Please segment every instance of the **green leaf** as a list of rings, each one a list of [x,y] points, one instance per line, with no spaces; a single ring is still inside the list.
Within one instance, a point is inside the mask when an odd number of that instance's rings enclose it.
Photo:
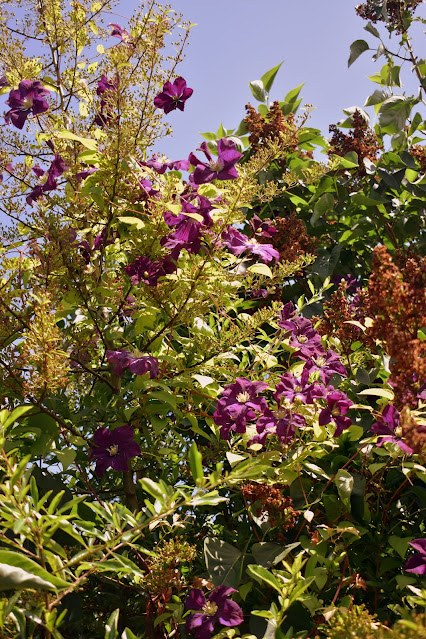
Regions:
[[[204,480],[204,476],[202,462],[202,454],[198,451],[195,441],[191,445],[189,452],[189,459],[191,472],[194,479],[197,485]]]
[[[145,227],[145,222],[140,219],[135,217],[125,216],[121,216],[117,219],[121,222],[127,225],[136,227],[139,231]]]
[[[55,135],[60,139],[64,139],[77,141],[90,150],[95,151],[98,149],[99,143],[97,140],[93,140],[88,138],[84,138],[77,135],[69,131],[60,131]]]
[[[257,80],[249,83],[250,88],[252,93],[256,100],[262,103],[266,103],[267,95],[267,93],[264,88],[263,83],[261,80]]]
[[[365,30],[374,36],[378,38],[380,38],[380,35],[378,31],[373,25],[370,21],[364,28],[364,30]]]
[[[120,611],[118,607],[110,616],[105,626],[105,632],[104,639],[116,639],[118,635],[118,630],[117,630]]]
[[[246,571],[249,576],[253,578],[260,583],[264,582],[277,591],[281,593],[283,588],[283,584],[270,572],[264,567],[253,564],[249,564]]]
[[[211,506],[228,501],[227,497],[220,496],[217,491],[212,491],[208,493],[195,494],[190,502],[194,506]]]
[[[384,102],[389,96],[389,91],[386,89],[377,89],[369,96],[364,104],[364,106],[368,106],[380,104]]]
[[[261,81],[263,84],[264,89],[269,93],[274,81],[277,74],[279,70],[283,63],[282,61],[281,63],[274,67],[268,71],[261,77]]]
[[[76,457],[77,451],[72,448],[67,448],[61,451],[56,451],[56,456],[58,460],[62,465],[63,471],[67,470],[70,465],[72,464]]]
[[[284,99],[284,103],[288,104],[292,104],[296,101],[301,90],[304,85],[304,83],[302,83],[302,84],[288,92]]]
[[[149,478],[142,478],[138,480],[143,490],[144,490],[153,497],[161,502],[165,501],[164,500],[164,494],[159,485]]]
[[[354,484],[354,479],[352,475],[347,471],[343,469],[339,469],[336,474],[334,481],[338,491],[339,495],[345,506],[350,507],[350,496],[351,496]]]
[[[269,266],[265,264],[261,263],[260,263],[249,266],[247,269],[248,272],[259,274],[265,276],[269,278],[273,278],[273,275],[271,270]]]
[[[314,210],[310,220],[311,225],[315,226],[320,218],[324,217],[325,214],[333,211],[334,207],[334,194],[327,192],[322,195],[317,201],[314,206]]]
[[[288,545],[283,549],[283,545],[270,542],[260,542],[253,544],[251,551],[256,562],[262,566],[267,568],[276,564],[283,560],[293,549],[301,544],[297,542]]]
[[[204,555],[209,577],[215,586],[224,585],[236,588],[241,578],[242,566],[244,556],[242,552],[230,544],[219,539],[207,537],[204,543]]]
[[[121,639],[139,639],[130,629],[126,627],[121,636]]]
[[[348,67],[350,67],[357,58],[364,52],[369,49],[368,43],[364,40],[355,40],[350,46],[350,55],[348,61]]]
[[[0,550],[0,590],[19,589],[42,589],[55,590],[68,587],[69,583],[55,576],[44,569],[34,561],[17,552],[5,550]]]
[[[6,429],[21,417],[30,411],[34,408],[32,405],[26,405],[15,408],[10,414],[6,412],[2,420],[1,420],[5,428]]]
[[[393,401],[394,397],[394,395],[393,391],[389,389],[379,388],[368,388],[370,389],[365,389],[356,394],[359,395],[368,395],[382,397],[387,399],[391,401]]]

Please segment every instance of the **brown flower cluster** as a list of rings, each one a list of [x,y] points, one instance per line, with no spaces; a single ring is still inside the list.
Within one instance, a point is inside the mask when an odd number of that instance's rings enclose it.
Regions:
[[[404,22],[404,18],[412,16],[423,0],[387,0],[386,7],[389,22],[394,29],[399,33],[403,33],[406,29]],[[356,12],[360,17],[373,23],[377,23],[379,21],[383,21],[383,17],[376,11],[374,0],[367,0],[367,2],[360,4],[355,8]]]
[[[297,217],[294,211],[285,217],[275,217],[274,224],[278,232],[273,236],[272,241],[273,246],[280,254],[280,262],[293,262],[302,256],[309,254],[316,254],[316,241],[307,233],[305,223]]]
[[[362,323],[365,314],[362,303],[353,304],[347,299],[346,292],[348,285],[346,281],[342,280],[339,285],[337,290],[331,296],[330,301],[324,303],[323,313],[320,323],[316,328],[321,335],[331,336],[340,339],[342,350],[347,357],[352,353],[352,344],[358,341],[363,342],[363,334],[361,329],[353,324],[348,322],[358,321]],[[360,296],[362,299],[362,292]]]
[[[420,165],[421,173],[426,173],[426,159],[425,146],[417,144],[410,147],[410,153],[414,158]]]
[[[294,510],[292,498],[283,496],[279,488],[253,482],[247,482],[241,486],[241,491],[245,499],[253,505],[258,505],[255,512],[257,517],[267,517],[272,526],[279,526],[285,530],[292,529],[295,525],[300,511]]]
[[[370,128],[360,112],[356,110],[353,115],[353,128],[347,135],[340,131],[335,124],[330,125],[329,130],[333,135],[330,141],[331,147],[327,154],[331,155],[334,154],[343,157],[350,152],[354,152],[357,154],[359,166],[357,172],[360,177],[364,176],[366,173],[364,162],[364,157],[372,162],[377,159],[377,155],[381,147],[374,132]]]
[[[249,104],[246,105],[247,116],[244,120],[245,126],[250,133],[249,138],[249,142],[254,150],[268,140],[285,139],[288,152],[292,152],[297,148],[298,142],[298,130],[294,120],[294,114],[290,113],[286,118],[280,108],[278,101],[274,101],[269,110],[268,114],[264,117],[253,107]]]
[[[373,253],[372,273],[370,277],[365,304],[365,313],[375,321],[365,334],[373,340],[380,340],[391,359],[390,364],[391,375],[389,381],[393,385],[395,394],[395,404],[400,408],[406,405],[417,405],[417,396],[426,376],[426,342],[422,342],[418,336],[418,330],[426,325],[426,258],[411,252],[399,252],[394,261],[385,246],[378,246]]]

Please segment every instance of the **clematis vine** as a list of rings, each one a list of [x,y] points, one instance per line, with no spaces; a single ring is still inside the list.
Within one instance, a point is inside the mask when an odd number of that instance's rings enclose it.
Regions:
[[[45,178],[44,184],[37,185],[26,197],[26,202],[32,206],[34,201],[40,198],[45,193],[50,192],[58,188],[57,180],[56,179],[69,169],[60,155],[55,154],[54,159],[46,174],[44,170],[39,165],[33,166],[33,171],[40,179]]]
[[[264,382],[252,382],[245,378],[237,378],[235,383],[227,386],[218,402],[213,418],[216,424],[221,426],[220,435],[222,439],[228,439],[231,430],[240,433],[245,433],[247,421],[252,421],[256,419],[256,413],[262,413],[268,410],[266,401],[264,397],[258,397],[258,393],[266,389],[269,385]]]
[[[343,431],[351,426],[352,421],[346,414],[353,403],[346,395],[345,393],[330,387],[331,392],[326,396],[328,406],[321,411],[319,417],[319,425],[324,426],[334,421],[336,428],[334,433],[334,437],[339,437]]]
[[[99,428],[94,435],[93,442],[95,446],[91,451],[89,457],[91,461],[96,460],[96,475],[101,476],[110,466],[114,470],[124,472],[128,470],[129,460],[141,454],[140,446],[134,440],[134,429],[129,425],[124,425],[111,430],[104,428]]]
[[[227,138],[223,138],[218,141],[217,145],[218,157],[214,159],[205,141],[198,149],[204,153],[208,162],[203,162],[192,153],[190,154],[189,159],[190,164],[196,168],[190,176],[190,181],[196,184],[202,184],[210,182],[215,179],[224,180],[236,179],[239,178],[235,165],[243,155],[236,150],[235,142]]]
[[[200,589],[195,588],[191,590],[189,595],[185,601],[185,607],[194,612],[190,614],[186,621],[186,631],[195,634],[195,639],[210,639],[214,631],[214,628],[217,621],[223,626],[234,627],[242,623],[244,619],[242,610],[238,604],[228,598],[234,592],[238,592],[233,588],[221,585],[216,588],[206,597]]]
[[[185,103],[193,94],[193,89],[188,87],[184,78],[178,76],[173,83],[169,81],[164,84],[161,92],[154,98],[154,106],[163,110],[165,114],[167,114],[176,109],[184,111]]]
[[[154,154],[153,157],[145,162],[140,162],[140,166],[146,166],[153,169],[159,174],[164,174],[167,170],[184,171],[188,171],[190,165],[188,160],[179,160],[175,161],[165,160],[163,162],[159,160],[156,154]]]
[[[44,88],[39,80],[32,81],[30,80],[22,80],[17,90],[13,90],[9,93],[9,97],[6,104],[12,108],[5,114],[5,119],[8,124],[12,123],[17,128],[22,129],[27,119],[30,114],[37,115],[48,111],[49,105],[45,98],[50,95],[50,91]]]
[[[133,38],[132,38],[127,30],[116,23],[111,23],[107,25],[112,28],[112,30],[110,34],[111,37],[115,37],[119,39],[123,42],[127,44],[132,44],[133,40]]]
[[[169,256],[167,256],[161,260],[152,261],[148,258],[144,256],[140,256],[131,264],[125,267],[125,271],[130,277],[133,285],[137,285],[141,282],[148,286],[156,286],[159,278],[175,272],[177,267],[176,262]]]
[[[251,255],[255,255],[260,257],[262,261],[267,263],[273,260],[279,260],[279,252],[271,246],[273,245],[260,243],[254,238],[249,238],[238,230],[231,226],[230,226],[224,231],[223,231],[221,236],[225,244],[232,253],[238,256],[243,253],[247,253]]]
[[[395,443],[407,454],[412,454],[414,451],[406,444],[402,441],[401,436],[400,418],[398,410],[392,405],[388,403],[383,410],[380,419],[372,425],[370,430],[374,433],[380,436],[377,442],[378,447],[382,446],[385,441]]]
[[[124,349],[119,349],[118,351],[106,350],[106,357],[108,362],[112,367],[112,371],[115,375],[120,376],[122,375],[125,369],[127,369],[132,373],[138,375],[143,375],[148,372],[149,372],[151,380],[159,376],[159,366],[158,361],[154,356],[133,355],[128,351]]]

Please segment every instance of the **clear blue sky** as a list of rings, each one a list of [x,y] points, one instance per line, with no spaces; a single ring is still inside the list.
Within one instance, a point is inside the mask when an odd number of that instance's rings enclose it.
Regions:
[[[205,0],[171,0],[172,7],[198,26],[192,29],[185,59],[178,70],[194,90],[194,94],[186,104],[184,113],[174,112],[168,116],[175,135],[158,144],[158,150],[175,159],[187,156],[202,139],[199,131],[216,131],[221,122],[228,128],[236,126],[244,116],[244,106],[249,100],[255,104],[248,86],[249,81],[259,79],[264,72],[284,60],[271,93],[271,98],[282,99],[289,90],[305,82],[301,94],[304,102],[315,106],[309,125],[319,128],[327,135],[329,125],[343,118],[342,109],[354,105],[363,106],[365,99],[378,87],[366,78],[377,72],[385,62],[384,56],[375,63],[371,60],[372,52],[366,52],[348,69],[349,46],[355,39],[365,39],[371,46],[378,45],[378,40],[364,30],[366,23],[355,14],[356,0],[217,0],[213,2]],[[121,6],[124,14],[134,4],[125,1]],[[426,9],[422,5],[418,15],[426,16]],[[423,47],[416,51],[422,55]],[[405,75],[410,76],[408,67]]]

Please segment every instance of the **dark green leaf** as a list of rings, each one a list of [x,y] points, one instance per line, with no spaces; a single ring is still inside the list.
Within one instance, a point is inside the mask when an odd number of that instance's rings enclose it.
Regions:
[[[274,81],[277,74],[279,70],[283,63],[282,61],[281,63],[271,69],[264,74],[262,75],[261,80],[263,84],[264,89],[269,93]]]
[[[369,49],[368,43],[364,40],[355,40],[350,46],[350,55],[348,61],[348,67],[350,67],[357,58],[364,52]]]
[[[208,537],[204,543],[204,555],[208,573],[210,578],[215,586],[224,585],[236,588],[241,578],[242,564],[244,556],[242,552],[233,546],[222,540]]]

